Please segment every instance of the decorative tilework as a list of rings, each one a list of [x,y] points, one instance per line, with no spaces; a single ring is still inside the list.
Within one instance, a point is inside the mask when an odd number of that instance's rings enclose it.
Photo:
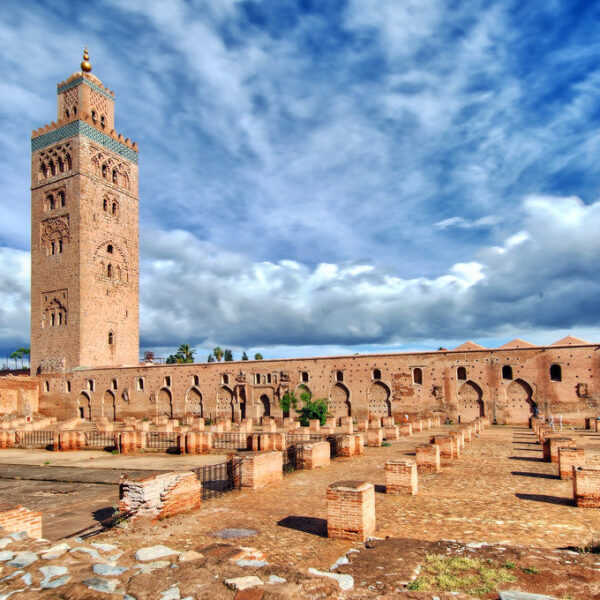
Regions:
[[[111,151],[116,153],[136,164],[138,163],[138,153],[132,149],[84,122],[79,119],[57,129],[51,131],[31,140],[32,152],[36,151],[67,138],[77,135],[83,135]]]
[[[102,95],[111,100],[114,101],[114,97],[97,85],[93,83],[82,77],[78,78],[57,88],[57,94],[62,93],[82,83],[90,87]]]

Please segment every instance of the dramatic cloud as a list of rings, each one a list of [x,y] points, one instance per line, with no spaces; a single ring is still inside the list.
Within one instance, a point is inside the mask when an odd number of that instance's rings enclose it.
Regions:
[[[600,7],[559,2],[535,7],[509,0],[490,3],[479,0],[464,5],[388,0],[339,0],[323,3],[220,0],[96,0],[74,8],[68,0],[22,2],[9,0],[0,6],[0,115],[5,156],[0,168],[0,181],[4,194],[0,244],[8,251],[29,251],[29,153],[27,132],[55,118],[55,85],[77,69],[82,45],[89,45],[95,74],[116,93],[116,128],[140,143],[142,258],[142,341],[164,349],[187,339],[279,349],[376,349],[411,344],[447,345],[448,340],[480,336],[553,335],[566,329],[599,327],[591,289],[597,280],[598,249],[589,238],[600,182],[595,158],[600,152],[600,46],[589,42],[600,35]],[[14,343],[15,319],[0,341],[0,350]],[[578,213],[585,220],[562,231]]]

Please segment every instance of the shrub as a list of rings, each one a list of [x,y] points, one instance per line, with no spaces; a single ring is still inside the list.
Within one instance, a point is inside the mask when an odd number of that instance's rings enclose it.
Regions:
[[[296,411],[299,415],[299,419],[301,426],[308,427],[311,419],[319,419],[321,425],[325,425],[328,414],[328,407],[329,401],[325,398],[321,398],[313,400],[306,392],[301,395],[301,400],[303,404],[301,408]]]

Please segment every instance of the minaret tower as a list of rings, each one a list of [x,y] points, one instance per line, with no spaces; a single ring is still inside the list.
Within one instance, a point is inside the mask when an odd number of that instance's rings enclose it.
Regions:
[[[93,73],[86,48],[80,70],[58,85],[58,119],[32,133],[31,206],[31,361],[32,373],[67,370],[79,367],[134,365],[139,363],[139,320],[138,147],[114,131],[114,93],[106,88]]]

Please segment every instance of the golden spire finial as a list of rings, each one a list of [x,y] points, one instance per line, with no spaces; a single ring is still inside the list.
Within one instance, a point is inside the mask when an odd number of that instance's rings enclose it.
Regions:
[[[90,73],[92,69],[92,65],[89,61],[89,57],[87,47],[85,47],[83,55],[83,60],[81,63],[81,67],[82,71]]]

